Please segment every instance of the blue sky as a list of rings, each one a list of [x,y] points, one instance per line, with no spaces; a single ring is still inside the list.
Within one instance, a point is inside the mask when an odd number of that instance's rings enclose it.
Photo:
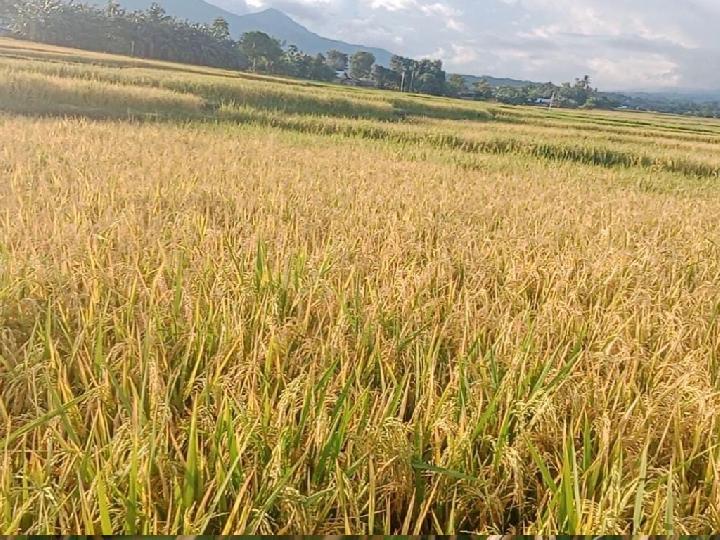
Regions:
[[[231,11],[245,4],[252,10],[275,7],[284,11],[313,31],[327,37],[387,48],[393,52],[415,57],[441,57],[450,71],[560,82],[587,73],[603,89],[720,89],[720,0],[209,0]]]

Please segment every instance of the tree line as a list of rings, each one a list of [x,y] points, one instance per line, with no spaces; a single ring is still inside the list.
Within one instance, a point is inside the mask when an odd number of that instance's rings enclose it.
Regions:
[[[0,25],[17,38],[95,51],[237,70],[251,70],[259,72],[282,74],[318,80],[333,80],[336,74],[323,55],[312,56],[302,53],[294,45],[284,50],[278,41],[261,32],[248,32],[237,41],[230,38],[229,24],[220,17],[211,24],[192,23],[168,15],[159,4],[154,3],[146,10],[128,11],[112,0],[102,7],[58,0],[0,0]]]
[[[558,105],[584,105],[597,102],[597,94],[585,78],[573,86],[538,85],[519,88],[509,87],[491,88],[483,79],[470,88],[461,75],[446,76],[442,61],[427,59],[417,60],[397,55],[392,56],[388,67],[378,64],[372,52],[360,51],[350,55],[337,50],[312,56],[291,45],[284,47],[280,41],[262,32],[256,31],[245,33],[237,40],[232,40],[228,22],[220,17],[210,24],[193,23],[170,16],[155,2],[146,10],[128,11],[112,0],[102,7],[60,0],[0,0],[0,25],[19,38],[59,45],[139,57],[324,81],[336,80],[337,73],[344,74],[349,82],[405,92],[496,100],[514,104],[526,104],[540,97],[558,96]]]
[[[219,17],[211,24],[193,23],[170,16],[155,2],[146,10],[128,11],[112,0],[103,7],[59,0],[0,0],[0,27],[18,38],[58,45],[137,57],[288,76],[323,81],[335,80],[337,71],[347,72],[350,79],[356,81],[370,81],[378,87],[405,91],[441,94],[446,92],[445,73],[439,60],[416,60],[394,56],[389,68],[377,65],[371,53],[362,51],[349,55],[333,49],[326,54],[308,55],[293,45],[284,48],[280,41],[262,32],[256,31],[245,33],[237,40],[231,39],[228,22]]]
[[[423,59],[419,60],[393,55],[387,67],[379,64],[370,52],[362,51],[349,55],[337,50],[330,50],[326,54],[308,55],[293,45],[285,47],[277,39],[258,31],[245,33],[237,41],[231,38],[229,24],[220,17],[210,24],[193,23],[170,16],[156,2],[144,11],[126,11],[114,0],[101,7],[60,0],[0,0],[0,31],[23,39],[102,52],[231,69],[290,76],[309,80],[330,81],[337,79],[337,73],[346,74],[347,80],[355,84],[367,84],[391,90],[497,101],[513,105],[546,104],[558,107],[585,108],[624,108],[716,117],[720,116],[720,102],[631,96],[600,92],[592,86],[588,75],[558,86],[552,83],[534,83],[521,86],[492,86],[483,78],[470,85],[465,77],[455,74],[448,77],[440,60]]]
[[[454,94],[481,100],[493,99],[502,103],[517,105],[537,104],[539,103],[568,108],[584,107],[589,108],[602,108],[614,106],[616,102],[608,100],[607,95],[592,87],[590,77],[586,75],[576,79],[573,83],[567,82],[557,85],[550,82],[544,83],[531,83],[523,85],[510,85],[492,86],[486,79],[482,78],[469,86],[462,76],[452,75],[449,84]]]
[[[211,25],[193,24],[170,17],[158,4],[151,5],[147,10],[128,12],[112,1],[103,8],[59,0],[0,0],[0,24],[16,37],[36,41],[97,51],[202,65],[240,69],[245,65],[241,56],[237,54],[237,46],[229,37],[227,23],[220,20]]]
[[[531,83],[523,85],[512,85],[492,86],[485,78],[468,85],[463,76],[453,75],[448,79],[451,94],[479,100],[493,100],[510,105],[541,105],[566,108],[611,109],[624,109],[640,111],[647,111],[705,117],[720,118],[720,100],[714,99],[702,100],[679,96],[665,96],[660,94],[628,95],[616,92],[602,92],[592,86],[590,77],[586,75],[571,82],[567,82],[557,85],[550,82],[544,83]]]

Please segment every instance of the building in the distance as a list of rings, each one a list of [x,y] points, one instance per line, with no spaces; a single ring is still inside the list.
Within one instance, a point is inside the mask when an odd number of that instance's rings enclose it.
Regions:
[[[377,85],[375,81],[371,79],[359,78],[361,79],[353,78],[346,70],[337,70],[336,73],[336,81],[343,85],[361,87],[376,87]]]

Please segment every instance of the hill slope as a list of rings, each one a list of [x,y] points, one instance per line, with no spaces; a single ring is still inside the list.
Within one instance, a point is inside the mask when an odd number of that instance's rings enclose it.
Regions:
[[[274,8],[270,8],[260,12],[235,17],[230,23],[232,34],[238,35],[248,31],[261,30],[289,44],[294,44],[307,53],[311,54],[324,53],[332,48],[348,54],[352,54],[360,50],[370,52],[375,55],[377,63],[388,66],[392,53],[383,49],[348,43],[323,37],[309,30],[295,21],[284,13]]]
[[[500,78],[488,76],[479,76],[462,74],[462,76],[465,80],[467,84],[471,86],[475,83],[483,79],[486,80],[491,87],[500,87],[504,86],[521,87],[533,84],[538,84],[530,81],[507,78]]]
[[[130,11],[139,10],[146,10],[151,4],[155,2],[161,5],[169,15],[182,19],[200,23],[209,23],[219,17],[223,17],[232,25],[232,20],[240,17],[243,15],[230,12],[203,0],[119,0],[118,3],[124,8]],[[238,13],[247,13],[247,8],[244,2],[238,2]],[[92,0],[95,5],[103,6],[107,3],[103,0]]]
[[[384,49],[330,39],[312,32],[279,10],[272,8],[253,13],[247,13],[247,4],[237,3],[242,14],[231,12],[202,0],[159,0],[158,2],[166,11],[170,15],[178,18],[200,23],[209,23],[219,17],[224,18],[229,24],[233,37],[237,38],[243,33],[251,31],[261,31],[278,39],[286,45],[293,44],[308,54],[324,53],[331,49],[337,49],[349,55],[361,50],[373,53],[378,63],[388,66],[392,53]],[[148,8],[155,0],[119,0],[120,5],[129,10],[143,10]],[[92,0],[97,5],[105,5],[104,0]]]

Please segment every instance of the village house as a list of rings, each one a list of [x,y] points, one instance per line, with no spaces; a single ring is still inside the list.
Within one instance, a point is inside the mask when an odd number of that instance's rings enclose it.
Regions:
[[[376,87],[377,85],[375,81],[371,79],[362,78],[358,79],[352,77],[347,70],[338,70],[335,75],[335,79],[338,83],[349,86],[362,87]]]

